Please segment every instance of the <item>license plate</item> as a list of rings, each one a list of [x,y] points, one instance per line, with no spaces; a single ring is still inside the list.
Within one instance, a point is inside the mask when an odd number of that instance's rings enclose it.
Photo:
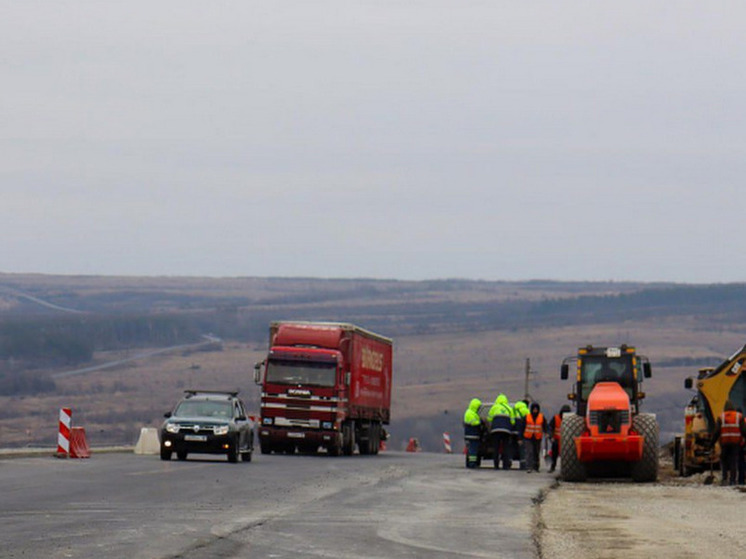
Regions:
[[[184,440],[187,441],[201,441],[203,442],[207,440],[207,436],[205,435],[184,435]]]
[[[290,432],[286,435],[290,438],[300,439],[305,438],[305,433],[299,432]]]

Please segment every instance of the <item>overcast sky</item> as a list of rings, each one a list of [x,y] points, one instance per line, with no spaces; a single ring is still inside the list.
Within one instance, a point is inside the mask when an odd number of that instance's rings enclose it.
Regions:
[[[0,272],[125,275],[163,275],[606,280],[725,282],[746,280],[742,256],[746,251],[746,4],[739,2],[529,2],[413,0],[366,2],[340,1],[22,1],[0,0]]]

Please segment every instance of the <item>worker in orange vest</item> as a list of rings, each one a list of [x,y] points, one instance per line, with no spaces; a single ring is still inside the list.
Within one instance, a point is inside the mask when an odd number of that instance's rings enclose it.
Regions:
[[[555,472],[557,461],[560,451],[561,431],[562,415],[571,411],[570,406],[568,405],[563,405],[560,410],[549,423],[549,433],[551,433],[552,440],[551,445],[551,463],[550,472]]]
[[[720,458],[722,474],[721,485],[735,485],[736,481],[738,465],[738,454],[741,450],[741,444],[746,436],[746,424],[744,420],[743,414],[736,410],[732,403],[729,399],[724,406],[724,410],[720,417],[718,418],[716,428],[713,434],[713,443],[719,440],[721,448],[721,454]]]
[[[541,444],[544,433],[547,429],[547,426],[539,404],[533,401],[530,406],[530,412],[525,418],[524,442],[526,449],[526,469],[527,473],[540,470],[540,464]]]

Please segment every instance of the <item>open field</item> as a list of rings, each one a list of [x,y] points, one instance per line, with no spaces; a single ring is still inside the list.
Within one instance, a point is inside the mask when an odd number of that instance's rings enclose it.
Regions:
[[[746,343],[746,333],[740,314],[725,304],[653,303],[634,295],[653,291],[651,286],[613,283],[499,282],[406,282],[363,280],[150,278],[103,278],[0,275],[0,317],[10,329],[15,324],[43,328],[46,320],[56,320],[60,313],[43,308],[16,294],[17,290],[63,307],[87,310],[88,316],[68,318],[65,327],[98,321],[114,331],[127,333],[130,322],[121,327],[122,305],[148,326],[149,315],[193,321],[170,341],[174,345],[196,341],[194,335],[208,327],[224,339],[223,351],[177,351],[78,376],[55,379],[53,390],[0,395],[0,444],[7,446],[54,444],[59,407],[73,407],[74,424],[86,427],[92,444],[133,444],[141,426],[157,425],[185,388],[240,389],[249,407],[258,411],[257,391],[252,379],[253,363],[261,358],[269,320],[293,318],[352,321],[395,338],[395,381],[391,431],[393,448],[400,448],[409,437],[419,437],[426,450],[440,450],[440,434],[447,430],[459,440],[463,410],[472,396],[491,401],[502,391],[514,400],[523,396],[525,359],[530,358],[532,372],[528,390],[550,415],[565,401],[571,385],[558,379],[560,362],[582,345],[633,344],[653,362],[654,377],[646,382],[646,410],[658,413],[664,443],[682,428],[684,406],[691,396],[683,387],[683,377],[694,374],[699,364],[715,364]],[[154,345],[146,339],[130,342],[120,338],[96,343],[130,347],[96,347],[91,360],[81,364],[36,363],[29,372],[42,376],[124,358]],[[12,374],[26,374],[17,361],[4,363]],[[630,296],[629,317],[618,309]]]

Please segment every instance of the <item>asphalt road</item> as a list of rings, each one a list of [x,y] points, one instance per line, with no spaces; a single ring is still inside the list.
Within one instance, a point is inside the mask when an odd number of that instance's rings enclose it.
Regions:
[[[9,558],[209,558],[425,558],[476,557],[534,559],[534,499],[554,481],[547,473],[529,475],[521,471],[465,470],[461,455],[417,454],[387,452],[374,456],[341,457],[256,455],[251,463],[228,464],[222,457],[163,462],[157,457],[122,453],[93,455],[89,460],[63,460],[47,457],[0,460],[0,557]]]

